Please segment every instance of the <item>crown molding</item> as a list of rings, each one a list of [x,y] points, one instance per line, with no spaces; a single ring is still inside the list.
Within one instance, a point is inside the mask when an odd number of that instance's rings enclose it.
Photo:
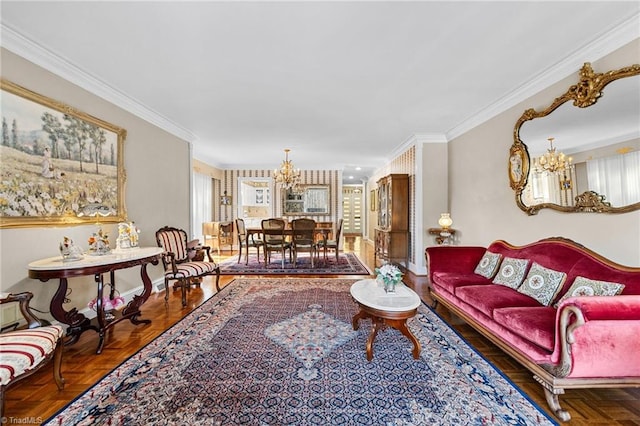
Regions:
[[[179,138],[191,143],[197,139],[194,134],[113,87],[98,79],[62,57],[31,40],[4,24],[0,22],[0,46],[59,76],[101,98],[162,129]]]
[[[574,52],[555,65],[543,71],[532,79],[470,117],[450,130],[446,132],[446,139],[451,140],[469,131],[479,125],[502,113],[521,102],[549,87],[570,75],[576,74],[585,62],[594,62],[640,37],[640,13],[636,13],[610,30],[598,36],[592,41]]]
[[[582,66],[584,62],[594,62],[635,39],[640,38],[640,13],[636,13],[611,30],[601,35],[557,64],[544,71],[532,79],[470,117],[442,135],[413,135],[391,153],[391,158],[405,151],[408,146],[424,140],[423,143],[446,142],[463,134],[572,74]],[[144,105],[138,101],[91,75],[62,57],[34,42],[0,22],[0,45],[10,51],[102,98],[146,121],[190,143],[197,141],[197,137],[191,132]]]
[[[447,144],[448,140],[445,134],[437,133],[426,133],[422,134],[413,134],[410,136],[402,143],[398,146],[388,155],[387,160],[391,161],[399,156],[408,150],[411,146],[417,146],[428,143],[432,144],[437,143],[443,143]]]

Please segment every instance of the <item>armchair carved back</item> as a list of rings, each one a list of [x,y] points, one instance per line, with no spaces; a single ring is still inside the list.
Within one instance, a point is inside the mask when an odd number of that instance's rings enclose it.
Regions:
[[[156,239],[158,246],[164,249],[165,253],[172,253],[174,256],[175,263],[181,263],[189,261],[189,255],[187,234],[185,230],[166,226],[156,231]],[[163,256],[163,263],[166,269],[170,265],[165,256]]]

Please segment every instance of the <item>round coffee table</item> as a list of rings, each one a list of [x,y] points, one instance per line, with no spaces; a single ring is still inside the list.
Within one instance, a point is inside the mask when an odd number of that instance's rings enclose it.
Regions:
[[[414,316],[421,303],[420,297],[411,289],[401,283],[397,285],[395,293],[386,293],[382,285],[374,279],[366,279],[355,282],[351,287],[350,292],[354,300],[358,303],[360,310],[352,319],[353,330],[359,330],[359,319],[371,318],[373,327],[366,344],[366,350],[367,360],[371,361],[373,357],[373,343],[380,328],[385,324],[400,331],[404,335],[413,343],[413,357],[418,360],[421,349],[420,343],[406,326],[406,320]]]

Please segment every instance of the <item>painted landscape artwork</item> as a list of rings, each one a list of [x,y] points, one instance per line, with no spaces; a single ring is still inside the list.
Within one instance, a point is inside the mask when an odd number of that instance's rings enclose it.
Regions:
[[[95,216],[99,216],[101,221],[117,222],[124,220],[123,189],[124,181],[123,158],[123,144],[126,131],[62,104],[3,80],[1,105],[2,121],[0,176],[0,222],[2,226],[25,226],[95,221]]]

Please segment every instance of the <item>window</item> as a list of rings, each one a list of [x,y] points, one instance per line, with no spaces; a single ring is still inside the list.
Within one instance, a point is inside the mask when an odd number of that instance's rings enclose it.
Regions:
[[[192,224],[191,237],[201,239],[199,240],[204,241],[204,237],[202,233],[202,224],[205,222],[212,222],[212,200],[213,196],[212,191],[212,178],[206,175],[197,173],[193,173],[192,213]]]
[[[636,151],[625,154],[591,160],[587,162],[588,185],[590,190],[606,195],[606,201],[610,202],[612,206],[623,206],[635,203],[640,201],[640,151]]]

